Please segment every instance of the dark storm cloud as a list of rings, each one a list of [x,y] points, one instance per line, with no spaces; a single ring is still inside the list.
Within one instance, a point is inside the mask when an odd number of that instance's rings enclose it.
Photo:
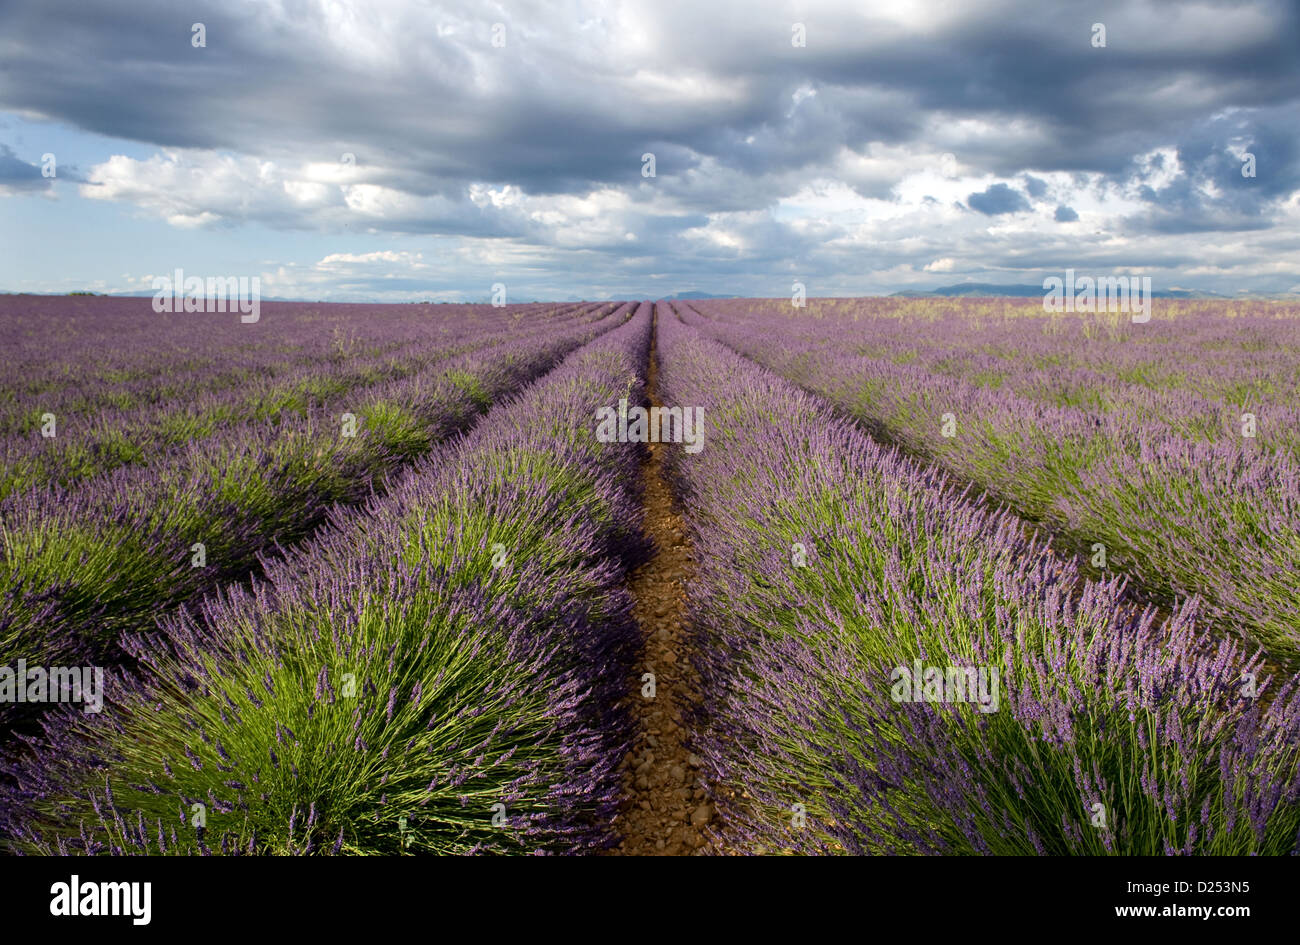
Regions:
[[[43,163],[29,163],[21,159],[10,146],[0,143],[0,193],[37,193],[50,191],[58,180],[84,184],[85,180],[75,165],[52,163],[53,176],[47,177],[43,172]]]
[[[1235,116],[1217,117],[1188,130],[1179,141],[1175,157],[1181,172],[1175,180],[1160,188],[1142,187],[1140,193],[1150,209],[1126,221],[1137,230],[1167,234],[1265,229],[1272,225],[1270,206],[1300,188],[1300,152],[1293,129],[1300,127],[1300,108],[1293,106],[1244,119]],[[1163,165],[1165,159],[1156,159],[1152,164]]]
[[[923,160],[948,151],[970,177],[1009,179],[968,195],[968,207],[987,217],[1028,210],[1031,198],[1055,209],[1056,222],[1077,220],[1076,202],[1052,174],[1100,175],[1099,186],[1138,195],[1144,206],[1123,222],[1137,232],[1172,235],[1273,228],[1283,202],[1299,188],[1300,10],[1287,0],[1193,4],[1172,0],[1099,0],[1087,4],[1010,0],[939,4],[906,22],[907,10],[848,3],[828,8],[721,2],[485,6],[469,0],[433,6],[378,2],[350,6],[294,0],[246,7],[217,2],[47,0],[0,8],[0,109],[45,116],[85,130],[165,148],[208,149],[279,162],[336,163],[343,152],[354,152],[363,181],[418,199],[348,224],[377,231],[446,234],[564,245],[563,228],[542,211],[470,201],[470,184],[511,185],[530,197],[581,196],[608,187],[628,195],[616,228],[587,240],[581,251],[646,260],[648,271],[728,270],[727,252],[685,237],[712,215],[762,213],[819,177],[839,178],[861,197],[894,200],[901,175],[917,167],[897,157],[853,171],[844,159],[878,145]],[[839,231],[738,221],[746,236],[736,264],[773,265],[794,255],[844,262],[817,247]],[[224,221],[257,220],[278,228],[342,227],[352,208],[285,201],[258,206],[236,195],[212,210]],[[167,206],[132,179],[113,192],[121,199],[197,220],[204,206]],[[1183,173],[1165,186],[1153,186],[1154,163],[1138,158],[1171,147]],[[901,253],[896,263],[919,267],[945,255],[940,228],[922,249]],[[1256,154],[1257,177],[1243,179],[1233,148]],[[806,26],[807,46],[790,45],[794,17]],[[1091,46],[1093,22],[1107,25],[1106,48]],[[640,176],[645,151],[656,155],[657,177]],[[206,25],[206,48],[190,45],[195,21]],[[492,23],[505,23],[505,47],[492,47]]]
[[[1300,93],[1300,31],[1294,6],[1281,3],[1219,6],[1218,35],[1206,36],[1215,19],[1188,21],[1183,42],[1172,46],[1143,31],[1159,26],[1175,32],[1186,4],[1156,3],[1144,18],[1123,2],[1049,11],[1036,2],[986,4],[986,11],[901,37],[850,27],[847,13],[808,13],[809,48],[791,48],[788,15],[758,8],[740,22],[724,7],[664,5],[657,35],[673,59],[623,64],[573,37],[579,26],[558,12],[513,18],[449,4],[458,33],[430,36],[433,20],[395,11],[387,18],[392,47],[372,59],[334,54],[349,31],[310,3],[289,3],[284,18],[255,7],[244,12],[223,3],[91,3],[49,0],[0,13],[10,66],[0,74],[0,104],[35,110],[102,133],[165,146],[223,148],[261,154],[379,147],[392,165],[443,178],[511,181],[539,193],[567,191],[590,181],[620,181],[650,142],[685,147],[751,173],[818,165],[832,146],[915,141],[926,133],[921,117],[929,111],[991,120],[1031,119],[1047,133],[1030,148],[981,140],[957,156],[982,170],[1008,175],[1029,168],[1122,171],[1134,152],[1227,106],[1262,108],[1294,102]],[[653,66],[675,75],[698,71],[700,82],[738,80],[738,94],[679,101],[650,84],[627,84],[637,69]],[[1273,24],[1264,35],[1245,32],[1239,44],[1217,42],[1235,25],[1232,10],[1257,10]],[[490,22],[499,15],[507,24],[505,49],[490,48]],[[1108,22],[1108,48],[1089,46],[1091,21]],[[192,22],[205,23],[208,46],[196,50],[190,43]],[[805,84],[822,92],[792,107],[791,94]],[[1196,95],[1170,94],[1180,80]]]
[[[1025,190],[1029,196],[1035,199],[1042,198],[1047,192],[1048,186],[1046,182],[1031,175],[1027,175],[1024,179]]]
[[[972,209],[986,215],[997,215],[1011,213],[1030,209],[1030,204],[1023,194],[1002,183],[998,183],[990,186],[985,192],[969,194],[968,204]]]
[[[13,191],[39,191],[49,189],[53,182],[42,175],[40,166],[27,163],[17,157],[13,149],[0,143],[0,189],[7,189]]]

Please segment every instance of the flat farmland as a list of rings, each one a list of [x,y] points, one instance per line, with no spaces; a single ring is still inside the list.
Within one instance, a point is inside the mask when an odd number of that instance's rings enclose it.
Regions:
[[[506,305],[265,303],[256,324],[213,313],[158,313],[142,298],[4,296],[2,303],[0,558],[0,843],[11,854],[801,853],[806,854],[1277,855],[1297,853],[1300,800],[1300,306],[1283,302],[1164,301],[1146,322],[1105,313],[1050,313],[1039,299],[723,299]]]

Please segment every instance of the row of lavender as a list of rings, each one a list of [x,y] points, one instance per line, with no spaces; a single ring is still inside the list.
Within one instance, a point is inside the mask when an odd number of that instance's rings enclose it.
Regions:
[[[880,446],[822,402],[662,312],[658,335],[664,401],[701,405],[710,418],[707,450],[670,454],[701,566],[690,602],[705,685],[698,748],[715,782],[735,793],[728,815],[737,842],[757,850],[797,852],[1060,854],[1274,854],[1300,851],[1300,680],[1274,678],[1232,642],[1208,643],[1189,604],[1162,618],[1124,603],[1121,579],[1088,580],[1012,515],[973,499],[944,474]]]
[[[154,391],[142,402],[135,396],[136,384],[85,379],[76,386],[82,402],[114,398],[121,404],[85,413],[56,412],[49,396],[29,396],[23,401],[31,427],[0,439],[0,499],[23,487],[52,483],[64,486],[127,465],[155,462],[166,452],[242,424],[277,423],[284,419],[319,415],[333,403],[364,397],[366,388],[407,378],[441,361],[518,338],[520,327],[513,314],[447,323],[412,316],[392,322],[390,312],[378,320],[390,323],[391,334],[362,343],[341,341],[329,350],[314,350],[306,361],[274,360],[261,366],[257,376],[230,382],[247,367],[240,361],[213,364],[198,376],[171,379],[178,387]],[[530,334],[547,321],[559,327],[576,314],[588,314],[575,308],[535,314],[525,325]],[[153,349],[152,343],[137,335],[128,337],[139,348],[152,351],[154,363],[168,364],[165,353]],[[280,346],[266,345],[252,361],[262,361]],[[33,369],[37,376],[48,376],[51,366]]]
[[[158,632],[131,641],[148,680],[131,693],[117,692],[99,717],[67,713],[46,721],[48,741],[12,766],[0,808],[6,840],[14,852],[230,853],[571,852],[611,845],[620,787],[616,769],[631,736],[621,687],[638,641],[624,584],[626,569],[644,555],[635,494],[637,449],[596,442],[591,420],[598,408],[643,399],[642,373],[650,338],[650,306],[642,305],[630,320],[586,345],[513,401],[496,406],[466,437],[419,463],[390,495],[336,521],[331,529],[267,568],[266,580],[207,599],[197,616],[167,618]]]
[[[361,358],[401,352],[408,342],[445,328],[460,335],[506,327],[555,308],[536,304],[501,308],[485,305],[372,306],[344,304],[266,303],[263,317],[255,324],[242,324],[236,314],[155,313],[149,299],[16,296],[0,297],[5,360],[0,366],[0,436],[36,432],[46,411],[65,418],[88,417],[102,409],[128,410],[154,404],[186,401],[201,394],[239,386],[255,387],[266,378],[340,357]]]
[[[1044,317],[1020,314],[1022,368],[999,362],[996,387],[985,383],[980,361],[940,355],[938,348],[950,342],[956,350],[993,347],[1010,329],[980,329],[963,322],[960,308],[931,320],[873,319],[868,305],[813,320],[779,302],[701,302],[701,330],[829,401],[885,440],[896,442],[1012,504],[1023,516],[1049,524],[1075,551],[1097,566],[1092,575],[1118,571],[1137,579],[1152,597],[1165,603],[1196,594],[1207,602],[1206,618],[1220,631],[1244,636],[1293,669],[1300,657],[1300,456],[1300,412],[1280,398],[1296,385],[1294,363],[1288,388],[1285,369],[1263,357],[1273,367],[1258,375],[1255,348],[1267,337],[1278,351],[1300,351],[1300,320],[1265,315],[1238,315],[1234,377],[1225,367],[1207,368],[1226,333],[1211,314],[1196,310],[1173,321],[1128,326],[1110,349],[1125,348],[1134,364],[1165,365],[1159,384],[1181,371],[1187,388],[1161,392],[1157,384],[1098,379],[1094,400],[1114,400],[1106,410],[1080,396],[1076,403],[1054,402],[1040,393],[1056,382],[1045,358],[1055,349],[1067,364],[1066,346],[1036,330]],[[1273,399],[1232,402],[1233,390],[1277,393]],[[1075,323],[1062,336],[1082,329]]]
[[[610,307],[596,320],[580,317],[540,326],[482,350],[441,363],[403,379],[373,386],[354,397],[355,431],[346,431],[335,418],[308,415],[276,424],[239,424],[140,466],[119,469],[68,489],[51,486],[9,496],[0,506],[4,529],[4,556],[0,576],[0,664],[62,666],[121,662],[120,634],[152,625],[154,617],[257,570],[261,557],[304,538],[324,521],[332,504],[360,502],[373,491],[383,492],[389,477],[437,443],[468,426],[480,412],[549,369],[578,346],[628,319],[630,309]],[[5,703],[5,721],[23,718],[40,709],[40,703]]]
[[[1201,439],[1239,436],[1242,411],[1257,413],[1261,448],[1295,444],[1300,431],[1300,304],[1261,301],[1240,305],[1208,300],[1164,302],[1151,322],[1136,324],[1109,314],[1045,314],[1038,300],[1011,299],[915,300],[872,298],[868,299],[811,299],[788,325],[802,343],[908,364],[930,373],[959,377],[985,387],[1009,387],[1021,397],[1051,405],[1084,407],[1098,413],[1147,412],[1180,434]],[[727,318],[756,311],[792,313],[789,304],[756,299],[742,305],[728,301],[702,303],[702,312]]]

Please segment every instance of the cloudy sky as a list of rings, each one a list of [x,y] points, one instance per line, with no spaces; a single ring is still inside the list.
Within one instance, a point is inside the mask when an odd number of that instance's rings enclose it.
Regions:
[[[1,0],[0,5],[0,291],[148,291],[153,274],[260,275],[263,296],[343,300],[486,299],[494,282],[506,284],[509,299],[655,297],[688,290],[756,296],[788,295],[795,279],[813,296],[883,293],[969,281],[1025,284],[1065,271],[1151,275],[1155,289],[1182,287],[1222,292],[1300,292],[1300,13],[1294,0],[1213,1],[863,0],[838,3],[705,0],[470,2],[299,0]]]

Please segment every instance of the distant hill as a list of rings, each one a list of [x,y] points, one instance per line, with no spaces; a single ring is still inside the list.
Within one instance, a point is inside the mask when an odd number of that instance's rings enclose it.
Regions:
[[[928,290],[904,290],[893,293],[892,297],[1042,297],[1045,291],[1041,285],[1003,285],[980,283],[962,283]],[[1208,298],[1229,298],[1221,294],[1212,292],[1176,289],[1166,290],[1153,289],[1152,293],[1153,297],[1175,299]]]
[[[696,291],[688,291],[660,297],[660,300],[695,300],[712,299],[735,298],[741,297],[733,294],[714,294]]]

